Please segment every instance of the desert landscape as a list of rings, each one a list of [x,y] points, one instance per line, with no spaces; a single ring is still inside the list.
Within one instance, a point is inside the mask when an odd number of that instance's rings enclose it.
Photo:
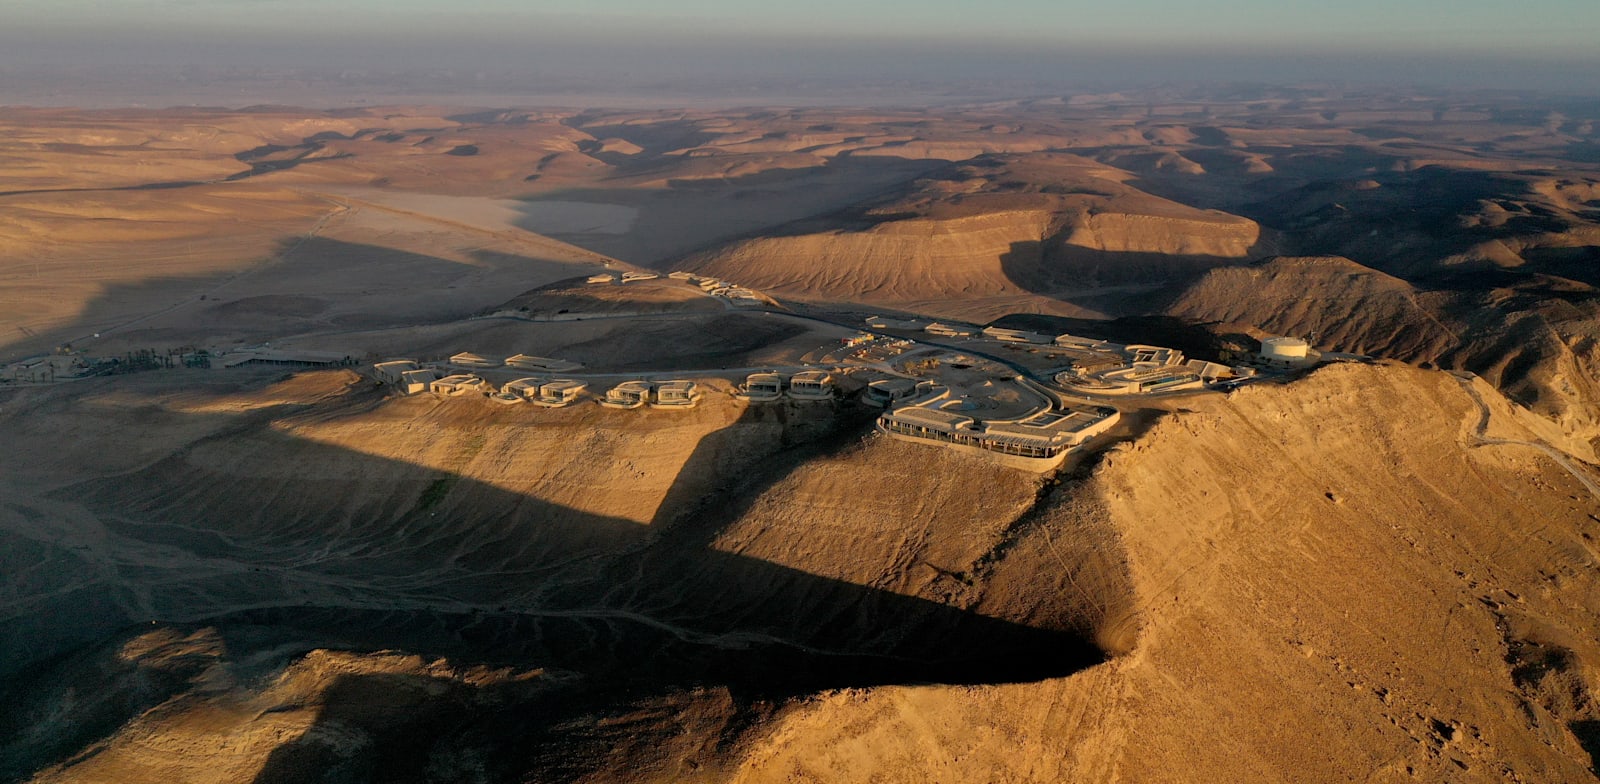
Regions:
[[[522,108],[422,104],[88,109],[0,106],[0,677],[0,781],[33,782],[1585,782],[1600,776],[1600,102],[1525,93],[1312,87],[1162,88],[927,104]]]

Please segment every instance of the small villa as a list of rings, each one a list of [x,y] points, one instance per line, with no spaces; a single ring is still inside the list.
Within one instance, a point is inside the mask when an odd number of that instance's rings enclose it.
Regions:
[[[439,371],[429,368],[424,368],[403,372],[396,386],[404,394],[409,395],[418,394],[429,391],[432,383],[440,377]]]
[[[487,392],[490,387],[482,378],[468,374],[455,374],[433,381],[430,386],[430,391],[445,396],[459,396],[475,392],[480,393]]]
[[[550,380],[539,387],[537,396],[529,397],[529,401],[537,405],[550,408],[555,408],[568,406],[578,401],[583,393],[588,387],[588,383],[580,380],[567,378]]]
[[[419,369],[415,361],[407,359],[393,360],[377,363],[373,367],[374,374],[379,381],[385,384],[398,385],[402,380],[403,374]]]
[[[832,375],[823,371],[804,371],[793,376],[790,381],[788,392],[789,398],[797,400],[831,400],[834,395],[834,383]]]
[[[786,386],[786,380],[782,374],[762,372],[748,375],[743,388],[739,396],[747,401],[756,402],[774,402],[782,399]]]
[[[568,372],[581,368],[581,364],[560,359],[520,354],[507,358],[504,362],[504,366],[521,370],[537,372]]]
[[[656,399],[653,406],[660,408],[693,408],[698,402],[702,394],[696,382],[688,380],[674,380],[659,383],[655,388]]]
[[[599,402],[602,406],[620,409],[633,409],[641,407],[651,402],[653,398],[653,385],[646,381],[638,380],[624,382],[608,390],[605,395]]]
[[[897,402],[914,396],[918,388],[918,383],[915,379],[901,378],[889,378],[870,382],[863,396],[864,402],[883,407],[887,407]]]
[[[531,399],[538,396],[540,387],[547,383],[549,379],[542,377],[527,377],[514,380],[503,385],[501,389],[501,394],[513,395],[523,399]]]
[[[497,368],[501,366],[501,361],[491,359],[469,352],[461,352],[450,357],[449,362],[453,366],[479,368]]]

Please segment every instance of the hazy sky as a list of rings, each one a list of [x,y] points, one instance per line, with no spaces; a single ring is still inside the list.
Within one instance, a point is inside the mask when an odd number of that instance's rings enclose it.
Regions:
[[[1040,42],[1178,43],[1196,47],[1249,44],[1280,47],[1310,44],[1333,49],[1400,46],[1461,51],[1486,47],[1507,51],[1600,53],[1600,2],[1585,0],[1138,0],[765,0],[455,0],[7,0],[0,4],[0,21],[39,30],[156,28],[167,27],[322,33],[342,31],[387,35],[478,33],[499,37],[553,26],[603,34],[608,26],[628,35],[650,31],[665,35],[753,35],[792,38],[840,35],[924,39],[980,38]]]
[[[1071,74],[1088,80],[1165,81],[1224,79],[1282,80],[1325,79],[1572,89],[1600,93],[1600,0],[1012,0],[572,0],[0,0],[0,68],[42,70],[87,66],[324,67],[390,70],[440,68],[550,74],[741,78],[947,80],[959,78],[1037,80]]]

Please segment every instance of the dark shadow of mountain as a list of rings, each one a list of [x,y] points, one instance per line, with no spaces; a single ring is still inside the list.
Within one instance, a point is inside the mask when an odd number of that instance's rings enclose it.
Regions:
[[[269,341],[315,331],[349,331],[425,325],[467,318],[505,301],[511,295],[560,278],[588,274],[598,267],[595,263],[542,259],[489,250],[470,251],[471,264],[398,249],[320,237],[287,237],[276,243],[271,261],[236,274],[277,279],[268,291],[295,290],[297,295],[253,293],[249,278],[232,285],[229,274],[159,277],[107,285],[102,293],[86,303],[77,323],[28,336],[14,347],[0,346],[0,356],[26,356],[69,343],[92,354],[97,344],[92,335],[152,348]],[[526,275],[526,286],[514,282],[470,299],[456,291],[472,286],[487,266],[497,267],[509,282]],[[124,311],[115,318],[106,316],[134,302],[149,302],[143,313]]]
[[[838,156],[821,165],[698,179],[672,175],[683,173],[684,162],[676,158],[640,166],[630,177],[657,174],[671,183],[669,188],[643,189],[625,185],[614,188],[571,188],[541,193],[524,200],[535,210],[538,202],[555,201],[584,202],[629,207],[638,211],[630,227],[619,233],[574,231],[529,216],[516,225],[611,257],[646,266],[665,267],[674,259],[739,239],[771,233],[783,233],[789,224],[840,212],[840,206],[880,199],[931,171],[949,165],[943,161],[909,161],[895,158]],[[730,164],[747,156],[728,156]]]
[[[1187,356],[1215,361],[1227,345],[1229,338],[1218,334],[1205,325],[1175,317],[1156,314],[1124,316],[1113,319],[1084,319],[1035,314],[1012,314],[993,321],[994,326],[1053,334],[1069,333],[1076,336],[1125,344],[1140,343],[1177,348]]]
[[[571,675],[557,691],[496,696],[459,684],[433,688],[401,677],[353,675],[336,683],[312,732],[276,751],[258,781],[318,780],[415,781],[426,738],[475,743],[497,765],[586,766],[585,758],[551,751],[621,743],[616,732],[598,732],[605,718],[649,707],[670,724],[676,711],[701,710],[702,694],[729,702],[727,721],[818,690],[896,683],[998,684],[1065,675],[1105,659],[1079,631],[1034,626],[929,599],[881,590],[715,549],[710,545],[725,525],[751,512],[755,499],[808,459],[850,445],[860,432],[857,421],[774,422],[771,409],[748,409],[739,424],[701,439],[650,525],[594,514],[459,474],[296,437],[282,425],[321,422],[384,404],[375,388],[330,407],[283,406],[208,422],[210,433],[173,455],[126,475],[86,480],[52,496],[90,509],[127,548],[120,556],[149,592],[144,603],[156,617],[126,619],[138,629],[173,618],[180,626],[267,627],[322,647],[355,651],[401,650],[460,663],[545,668]],[[61,704],[58,688],[76,654],[36,665],[10,682],[0,699],[18,708],[0,719],[10,737]],[[93,738],[64,733],[5,749],[0,770],[27,773],[92,744]],[[167,697],[159,690],[100,707],[93,725],[108,733]],[[533,418],[560,412],[505,410],[476,400],[452,400],[462,417]],[[369,740],[354,757],[328,758],[325,739],[355,727]],[[758,426],[770,435],[779,435],[754,453],[741,427]],[[256,608],[212,615],[206,604]],[[33,619],[36,624],[73,623],[69,615]],[[617,416],[672,415],[646,410]],[[248,659],[248,646],[229,655]]]
[[[1012,242],[1009,250],[1000,257],[1001,269],[1009,281],[1028,292],[1056,299],[1113,317],[1159,312],[1169,301],[1213,268],[1249,264],[1249,257],[1240,258],[1220,256],[1101,251],[1066,245],[1057,237],[1042,241]]]
[[[1590,756],[1590,771],[1600,776],[1600,721],[1590,720],[1570,722],[1569,727],[1585,752]]]

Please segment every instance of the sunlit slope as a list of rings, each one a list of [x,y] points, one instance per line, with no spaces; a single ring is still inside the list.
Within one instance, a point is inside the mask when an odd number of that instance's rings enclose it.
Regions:
[[[781,722],[745,763],[737,780],[1024,781],[1592,781],[1595,708],[1597,553],[1592,516],[1600,502],[1569,474],[1529,446],[1469,446],[1480,414],[1470,398],[1450,376],[1400,368],[1329,368],[1290,388],[1254,387],[1165,420],[1131,446],[1113,451],[1091,478],[1057,490],[1057,498],[1098,498],[1128,553],[1142,631],[1131,654],[1062,680],[977,688],[905,687],[830,695]],[[1497,417],[1490,433],[1528,438]]]
[[[1596,361],[1593,327],[1598,312],[1589,287],[1540,276],[1487,278],[1477,287],[1426,289],[1339,257],[1278,258],[1256,266],[1216,269],[1177,295],[1166,311],[1172,315],[1310,338],[1325,348],[1474,371],[1578,440],[1590,440],[1600,433],[1594,416],[1600,393],[1593,380]]]
[[[328,753],[366,771],[412,732],[501,764],[549,773],[573,766],[604,778],[631,778],[629,763],[596,753],[594,744],[701,747],[727,732],[726,744],[700,754],[706,765],[726,767],[759,717],[809,689],[888,682],[1013,680],[1074,671],[1103,657],[1097,636],[1107,607],[1126,608],[1126,575],[1114,544],[1090,524],[1057,542],[1055,556],[1077,562],[1088,597],[1029,564],[1041,554],[1032,521],[1041,490],[1037,477],[968,457],[863,437],[866,420],[824,405],[747,408],[718,387],[693,411],[504,408],[480,399],[389,398],[345,373],[312,373],[263,388],[191,387],[89,388],[75,401],[27,399],[27,417],[6,422],[17,444],[45,442],[88,409],[100,412],[95,437],[44,460],[8,462],[4,531],[9,550],[41,563],[9,588],[27,614],[11,617],[9,701],[26,707],[8,719],[50,729],[11,736],[0,757],[9,772],[62,763],[42,780],[237,780],[240,771],[284,770],[283,756]],[[562,707],[464,737],[449,718],[512,704],[532,711],[553,688]],[[621,729],[576,731],[632,704],[647,712]],[[162,756],[175,746],[218,757],[215,769],[199,770]],[[422,652],[421,661],[378,655],[307,652],[328,647]],[[96,682],[106,700],[66,702],[63,693]],[[371,681],[394,684],[388,698],[349,690]],[[152,424],[160,435],[123,446],[128,430]],[[560,748],[595,759],[523,759]],[[705,712],[711,725],[683,724],[682,711]],[[400,706],[420,718],[405,721],[373,705]],[[524,675],[475,662],[517,662]],[[93,642],[133,623],[109,648]],[[63,609],[101,607],[95,616]]]
[[[1009,309],[1065,315],[1102,315],[1073,301],[1106,286],[1158,286],[1169,279],[1249,257],[1264,240],[1258,225],[1246,219],[1214,211],[1198,210],[1148,195],[1125,183],[1128,173],[1071,156],[1053,154],[1033,156],[998,156],[951,167],[890,198],[831,216],[793,224],[778,233],[755,237],[685,258],[676,266],[788,296],[820,301],[881,304],[940,314],[993,318]]]

